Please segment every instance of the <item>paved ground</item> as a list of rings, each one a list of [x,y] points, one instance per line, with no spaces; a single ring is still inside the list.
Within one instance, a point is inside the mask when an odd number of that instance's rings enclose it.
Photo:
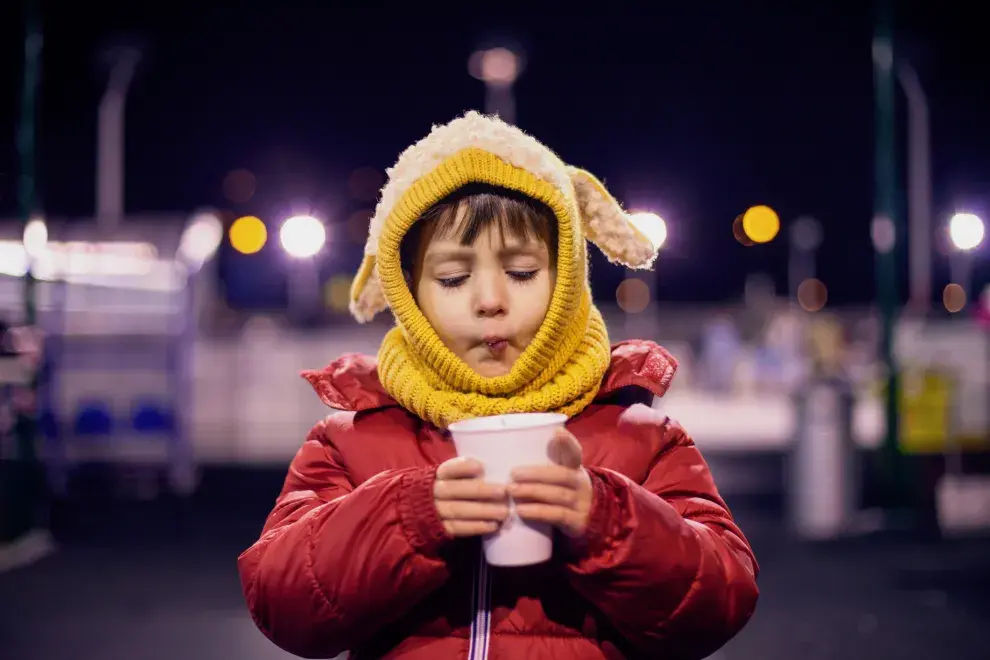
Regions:
[[[127,505],[106,500],[59,509],[53,522],[62,547],[57,554],[32,567],[0,575],[0,658],[99,660],[208,660],[272,660],[286,657],[256,631],[243,608],[234,559],[254,538],[278,485],[279,474],[239,473],[212,476],[194,503]],[[735,512],[753,542],[762,566],[761,587],[763,594],[757,614],[746,630],[715,657],[719,660],[931,660],[935,658],[985,660],[990,643],[990,541],[943,542],[876,537],[812,547],[791,542],[780,529],[779,516],[771,510],[739,504]]]

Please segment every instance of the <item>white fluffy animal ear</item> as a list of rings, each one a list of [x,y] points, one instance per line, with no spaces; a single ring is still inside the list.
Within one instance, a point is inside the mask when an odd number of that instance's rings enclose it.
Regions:
[[[376,314],[386,309],[387,304],[377,272],[375,256],[366,254],[352,284],[350,310],[355,319],[361,323],[366,323],[372,320]]]
[[[643,232],[634,225],[630,217],[599,180],[587,171],[578,168],[568,167],[568,172],[575,191],[585,237],[597,246],[611,262],[623,265],[631,269],[650,269],[656,257],[658,249]]]

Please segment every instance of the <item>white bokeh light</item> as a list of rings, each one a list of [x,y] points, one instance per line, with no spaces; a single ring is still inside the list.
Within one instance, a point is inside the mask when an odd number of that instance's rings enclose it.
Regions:
[[[635,212],[630,215],[630,219],[634,226],[649,239],[655,248],[659,249],[663,247],[667,239],[667,227],[665,221],[658,214],[650,212]]]
[[[313,257],[322,249],[326,242],[327,238],[326,228],[322,222],[314,217],[306,215],[298,215],[287,219],[280,229],[280,242],[284,250],[292,257],[302,259]]]
[[[950,219],[949,228],[949,237],[955,249],[962,251],[969,251],[978,247],[982,242],[985,236],[985,227],[981,218],[971,213],[957,213]]]
[[[179,254],[181,258],[191,265],[199,267],[208,261],[213,257],[223,240],[224,232],[222,223],[215,213],[208,212],[201,212],[194,215],[181,236],[179,248]]]
[[[47,226],[44,220],[36,217],[29,220],[25,227],[23,234],[23,243],[24,249],[28,256],[34,259],[38,259],[45,253],[48,243],[48,231]]]

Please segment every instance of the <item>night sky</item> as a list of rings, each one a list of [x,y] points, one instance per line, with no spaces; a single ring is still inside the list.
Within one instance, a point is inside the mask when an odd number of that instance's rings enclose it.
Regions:
[[[137,44],[145,53],[127,101],[127,211],[187,211],[208,204],[276,223],[294,210],[313,210],[336,228],[336,241],[324,272],[348,272],[357,264],[357,244],[348,234],[346,219],[375,205],[355,189],[352,171],[390,166],[401,149],[468,108],[483,109],[483,85],[467,75],[466,58],[480,45],[508,38],[525,50],[527,66],[517,85],[517,122],[571,162],[601,175],[627,207],[653,209],[667,219],[671,239],[659,264],[658,296],[667,300],[722,300],[739,295],[746,272],[769,271],[784,288],[786,241],[744,249],[731,236],[732,219],[752,204],[769,204],[786,223],[801,214],[815,215],[826,228],[819,269],[834,302],[867,302],[873,295],[873,261],[869,235],[873,193],[872,15],[869,2],[600,3],[593,5],[524,3],[445,4],[273,2],[74,2],[63,0],[43,3],[45,37],[38,182],[48,216],[85,216],[93,213],[96,109],[106,78],[100,54],[115,44]],[[935,2],[898,3],[897,49],[918,69],[931,101],[936,217],[946,219],[956,208],[990,213],[990,50],[978,4],[934,11]],[[9,138],[0,142],[0,214],[15,217],[18,162],[14,145],[22,62],[22,20],[15,0],[0,9],[3,97],[0,120]],[[224,177],[240,167],[254,173],[258,186],[250,200],[236,205],[224,197]],[[265,297],[257,275],[241,286]],[[978,281],[990,277],[985,249]],[[603,280],[620,275],[595,264]],[[264,271],[263,257],[248,266]]]

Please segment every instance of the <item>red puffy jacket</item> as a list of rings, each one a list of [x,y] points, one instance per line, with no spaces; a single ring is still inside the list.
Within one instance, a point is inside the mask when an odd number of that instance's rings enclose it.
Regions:
[[[581,545],[559,542],[552,561],[533,567],[499,569],[484,564],[478,539],[450,540],[432,502],[435,466],[456,455],[448,435],[399,407],[381,388],[373,359],[356,355],[343,356],[323,371],[305,374],[323,400],[338,412],[316,425],[293,460],[282,491],[258,541],[238,558],[244,594],[257,627],[279,647],[303,657],[326,658],[350,649],[352,658],[395,658],[433,660],[650,658],[702,659],[717,649],[742,628],[754,611],[758,595],[755,557],[718,493],[705,461],[684,429],[648,405],[652,397],[664,395],[677,365],[666,351],[650,342],[627,342],[614,346],[611,366],[596,402],[568,422],[568,429],[580,440],[594,487],[594,501],[586,536]]]

